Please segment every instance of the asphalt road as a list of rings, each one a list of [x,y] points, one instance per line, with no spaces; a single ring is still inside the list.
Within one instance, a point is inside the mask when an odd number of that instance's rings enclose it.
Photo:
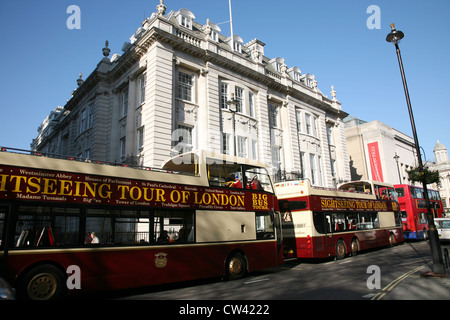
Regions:
[[[96,296],[97,299],[146,300],[188,300],[192,301],[211,300],[221,301],[272,300],[369,300],[373,297],[383,288],[406,273],[421,266],[425,266],[431,262],[431,251],[428,241],[408,242],[390,248],[385,248],[364,252],[354,257],[348,257],[343,260],[304,260],[294,259],[288,260],[280,267],[253,273],[242,279],[234,281],[222,281],[218,279],[212,279],[115,292]],[[442,249],[446,247],[450,249],[450,245],[442,245]]]

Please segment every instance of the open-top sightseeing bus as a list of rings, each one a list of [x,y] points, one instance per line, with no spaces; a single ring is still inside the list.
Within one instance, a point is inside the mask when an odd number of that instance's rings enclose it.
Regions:
[[[402,217],[405,239],[427,239],[428,221],[426,216],[427,212],[427,207],[423,189],[422,187],[413,186],[404,184],[397,185],[394,185],[398,198]],[[434,218],[442,218],[443,208],[442,202],[440,196],[439,191],[429,189],[428,192],[431,210]]]
[[[51,299],[70,293],[129,288],[220,276],[232,279],[242,277],[244,273],[276,266],[283,262],[281,229],[277,202],[269,174],[261,163],[249,160],[204,152],[183,154],[166,162],[162,169],[136,168],[85,161],[65,160],[1,149],[0,157],[0,275],[8,279],[17,290],[19,296],[31,299]]]
[[[353,191],[354,187],[349,187],[351,190],[342,190],[313,187],[308,180],[280,182],[275,185],[275,191],[278,198],[282,216],[284,253],[286,257],[309,258],[320,258],[335,257],[342,260],[347,254],[355,255],[360,251],[371,248],[392,245],[403,241],[402,229],[400,215],[396,199],[379,199],[373,192],[373,184],[366,182],[367,192]]]

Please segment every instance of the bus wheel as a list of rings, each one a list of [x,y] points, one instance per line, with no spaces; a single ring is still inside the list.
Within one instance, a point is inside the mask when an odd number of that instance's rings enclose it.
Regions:
[[[238,253],[234,253],[227,259],[226,268],[226,276],[227,280],[234,280],[239,279],[243,277],[246,271],[246,261],[242,254]]]
[[[337,241],[336,248],[336,259],[339,260],[344,259],[346,255],[346,247],[344,241],[341,239]]]
[[[389,238],[389,246],[392,247],[395,245],[395,237],[393,233],[390,233]]]
[[[51,300],[61,298],[64,294],[65,290],[65,278],[63,273],[56,267],[52,265],[42,265],[33,269],[26,274],[22,280],[18,288],[20,295],[29,300]]]
[[[352,256],[356,256],[358,254],[359,250],[359,242],[357,238],[355,238],[352,240],[351,247],[351,252]]]

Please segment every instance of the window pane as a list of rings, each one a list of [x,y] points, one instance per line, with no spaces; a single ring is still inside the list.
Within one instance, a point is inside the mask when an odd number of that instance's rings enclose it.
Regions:
[[[189,211],[156,210],[155,213],[154,219],[153,242],[157,244],[172,244],[194,242],[193,212]]]
[[[192,101],[192,95],[193,77],[192,75],[179,71],[178,74],[178,98],[182,99],[183,100]]]
[[[18,209],[18,214],[16,218],[14,245],[16,247],[51,247],[79,245],[79,210],[75,208],[47,207],[23,206]]]

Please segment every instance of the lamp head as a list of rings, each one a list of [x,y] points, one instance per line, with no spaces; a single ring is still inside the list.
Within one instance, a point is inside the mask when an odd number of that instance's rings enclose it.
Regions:
[[[390,42],[394,44],[398,44],[403,37],[404,37],[404,33],[395,29],[395,24],[393,23],[389,26],[391,26],[391,32],[387,35],[386,40],[388,42]]]

